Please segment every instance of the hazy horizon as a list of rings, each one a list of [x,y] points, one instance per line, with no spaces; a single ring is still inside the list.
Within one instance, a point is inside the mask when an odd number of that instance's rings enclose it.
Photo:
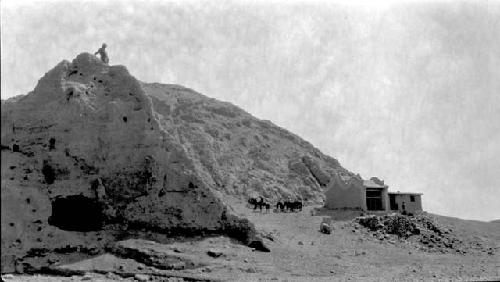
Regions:
[[[103,42],[107,42],[111,65],[125,65],[133,76],[142,81],[179,84],[193,89],[207,96],[232,103],[261,119],[267,119],[307,140],[323,152],[339,160],[342,166],[367,178],[374,176],[384,179],[392,191],[422,192],[423,210],[443,215],[488,221],[500,218],[500,20],[500,2],[465,1],[461,2],[365,2],[296,2],[224,1],[218,2],[196,1],[64,1],[11,1],[1,1],[1,99],[30,92],[42,76],[62,60],[71,60],[82,52],[94,53]]]

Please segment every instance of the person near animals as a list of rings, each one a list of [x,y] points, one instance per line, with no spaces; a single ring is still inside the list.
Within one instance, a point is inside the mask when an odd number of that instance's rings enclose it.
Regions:
[[[260,211],[262,211],[262,209],[264,205],[264,199],[261,195],[260,197],[259,206]]]
[[[106,43],[103,43],[101,49],[100,47],[96,53],[95,51],[95,55],[99,54],[102,61],[106,64],[110,63],[109,62],[109,58],[105,49],[107,47]]]

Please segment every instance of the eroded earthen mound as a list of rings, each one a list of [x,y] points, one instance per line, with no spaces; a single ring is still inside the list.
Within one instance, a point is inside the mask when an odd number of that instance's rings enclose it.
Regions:
[[[145,84],[132,77],[124,66],[106,66],[92,54],[82,53],[71,62],[63,61],[42,77],[33,92],[2,102],[1,131],[2,157],[2,272],[23,268],[23,263],[36,253],[47,253],[58,249],[71,248],[99,251],[118,233],[124,230],[138,229],[189,235],[210,233],[227,234],[249,244],[256,240],[254,227],[248,220],[238,217],[223,199],[226,194],[242,198],[256,193],[271,199],[289,197],[317,203],[323,199],[322,189],[327,183],[332,172],[339,170],[346,172],[335,159],[324,155],[310,144],[287,131],[268,122],[257,119],[233,105],[208,98],[189,89],[175,85]]]

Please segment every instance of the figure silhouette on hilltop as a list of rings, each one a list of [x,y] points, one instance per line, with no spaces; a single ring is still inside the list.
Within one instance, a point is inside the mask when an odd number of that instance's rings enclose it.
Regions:
[[[95,55],[99,54],[101,58],[102,61],[107,64],[109,63],[109,59],[107,53],[105,49],[107,47],[106,43],[103,43],[101,49],[100,47],[96,53],[95,51]]]

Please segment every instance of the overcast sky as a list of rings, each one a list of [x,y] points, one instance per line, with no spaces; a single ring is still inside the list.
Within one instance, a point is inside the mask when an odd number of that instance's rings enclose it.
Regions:
[[[1,99],[29,92],[46,72],[64,59],[71,60],[82,52],[95,52],[104,41],[108,44],[110,64],[124,64],[134,76],[143,81],[181,84],[211,97],[234,103],[259,118],[267,119],[297,134],[340,161],[343,166],[366,177],[378,176],[388,183],[391,190],[423,192],[423,208],[430,212],[470,219],[492,220],[500,218],[500,1],[431,2],[358,2],[252,1],[129,1],[1,1]]]

